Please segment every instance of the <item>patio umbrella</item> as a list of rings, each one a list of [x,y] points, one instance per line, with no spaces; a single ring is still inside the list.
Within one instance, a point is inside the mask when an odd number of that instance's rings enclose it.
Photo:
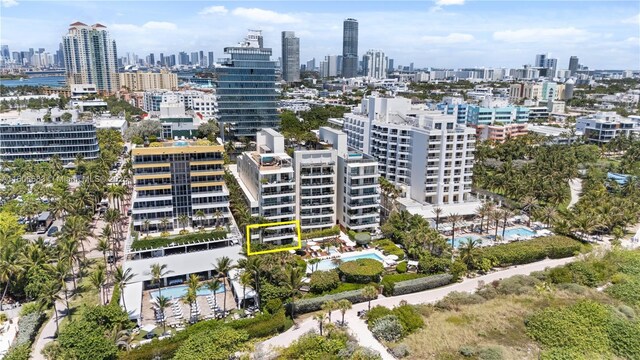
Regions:
[[[400,258],[396,255],[392,254],[390,255],[388,255],[387,258],[395,261],[399,259]]]
[[[308,245],[306,246],[313,246],[317,245],[317,242],[313,241],[309,241],[305,243]]]
[[[152,324],[148,324],[143,326],[139,329],[148,333],[148,332],[152,332],[156,327],[156,326]]]
[[[320,246],[314,245],[315,246],[311,246],[310,248],[315,251],[319,251],[321,248]]]

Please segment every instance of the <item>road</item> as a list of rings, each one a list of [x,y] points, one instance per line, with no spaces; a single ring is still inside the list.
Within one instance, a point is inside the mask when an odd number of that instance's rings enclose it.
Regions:
[[[517,275],[526,275],[536,271],[541,271],[548,267],[557,267],[575,260],[577,258],[566,258],[564,259],[548,259],[538,262],[509,268],[471,279],[464,279],[464,281],[435,289],[394,297],[382,297],[371,302],[372,307],[378,305],[389,307],[398,306],[401,301],[405,301],[410,304],[421,304],[437,302],[452,292],[474,292],[477,288],[480,281],[487,283]],[[352,309],[346,312],[345,319],[352,335],[357,338],[360,345],[380,352],[383,359],[393,359],[382,344],[374,338],[364,321],[357,317],[357,311],[368,309],[368,303],[354,304]],[[292,328],[285,332],[256,345],[257,352],[264,354],[273,354],[275,347],[287,347],[301,336],[311,330],[317,328],[317,322],[311,318],[309,318],[299,323],[297,328]],[[335,312],[333,317],[339,317],[339,312]]]

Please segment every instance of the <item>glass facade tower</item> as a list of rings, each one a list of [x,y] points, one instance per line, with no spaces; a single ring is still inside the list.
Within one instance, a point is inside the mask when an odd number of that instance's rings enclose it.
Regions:
[[[217,91],[219,115],[219,120],[227,131],[227,136],[234,140],[240,137],[255,138],[257,132],[264,128],[279,128],[280,120],[277,110],[277,94],[275,90],[275,62],[270,59],[272,52],[271,48],[263,48],[258,45],[262,36],[256,31],[251,31],[245,42],[240,43],[238,47],[228,47],[224,49],[225,54],[230,54],[231,58],[222,63],[222,67],[216,68],[217,78]]]
[[[341,73],[343,77],[348,78],[356,77],[358,70],[358,20],[349,18],[344,21],[343,26],[343,48],[342,69]]]

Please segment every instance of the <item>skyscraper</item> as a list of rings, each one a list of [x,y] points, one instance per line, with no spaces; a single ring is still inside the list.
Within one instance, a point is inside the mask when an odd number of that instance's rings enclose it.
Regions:
[[[0,57],[6,60],[10,59],[10,53],[8,45],[2,45],[0,55]]]
[[[300,49],[299,38],[295,37],[295,33],[292,31],[282,31],[282,77],[287,83],[295,82],[300,80]]]
[[[192,52],[191,55],[191,62],[190,60],[191,65],[195,65],[194,66],[199,64],[198,52]]]
[[[369,77],[377,79],[382,79],[386,78],[387,74],[388,64],[388,60],[383,51],[379,50],[375,50],[371,49],[363,57],[363,75]]]
[[[215,62],[214,59],[214,53],[213,51],[209,51],[208,54],[208,61],[207,66],[211,68],[212,68]]]
[[[178,63],[181,65],[188,65],[189,63],[189,57],[187,53],[185,52],[179,52],[178,57]]]
[[[249,30],[249,33],[243,42],[234,47],[224,47],[225,54],[229,54],[231,58],[222,63],[220,68],[216,68],[217,79],[217,91],[219,111],[219,120],[222,124],[221,128],[225,129],[228,125],[228,134],[233,140],[242,137],[255,138],[257,132],[264,128],[278,128],[280,124],[277,108],[277,94],[275,90],[275,62],[271,61],[272,49],[260,47],[262,36],[260,30]]]
[[[316,59],[314,58],[311,60],[307,61],[306,68],[307,71],[315,71],[316,67]]]
[[[357,76],[358,64],[358,20],[349,18],[343,21],[343,52],[341,73],[344,78],[351,78]]]
[[[160,53],[159,56],[159,60],[160,66],[165,66],[165,58],[163,53]]]
[[[536,58],[535,62],[534,67],[545,68],[546,66],[546,61],[547,55],[545,54],[539,54],[535,56],[537,57]]]
[[[199,65],[203,67],[205,66],[205,62],[204,51],[200,50],[199,53]]]
[[[70,25],[69,33],[63,37],[63,45],[65,65],[68,85],[81,84],[95,84],[98,90],[109,92],[115,92],[119,89],[118,78],[116,41],[112,40],[104,25],[96,24],[89,26],[80,22],[76,22]]]
[[[152,53],[150,53],[149,56],[148,65],[151,66],[155,66],[155,55]]]
[[[388,61],[388,67],[387,72],[390,73],[394,71],[394,59],[389,58]]]
[[[569,68],[571,76],[575,76],[576,73],[578,69],[579,64],[579,60],[577,56],[571,56],[569,62]]]
[[[548,69],[550,69],[550,72],[548,72],[548,76],[552,76],[551,77],[555,76],[555,74],[557,67],[557,59],[553,58],[547,58],[546,60],[545,67]]]

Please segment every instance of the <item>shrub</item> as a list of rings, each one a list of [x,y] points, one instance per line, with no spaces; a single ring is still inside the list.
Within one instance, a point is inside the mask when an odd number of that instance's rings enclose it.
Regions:
[[[316,271],[311,275],[310,280],[310,291],[317,294],[332,290],[338,287],[340,280],[338,274],[334,269],[329,271]]]
[[[22,317],[18,321],[18,328],[19,330],[14,343],[15,346],[26,344],[30,345],[34,339],[40,327],[45,319],[45,315],[40,312],[34,312]]]
[[[279,354],[278,359],[289,360],[311,360],[327,358],[328,359],[335,359],[337,354],[344,349],[347,343],[347,339],[345,335],[341,334],[335,334],[336,336],[329,337],[321,336],[313,332],[304,334],[300,337],[287,348],[283,349]]]
[[[340,229],[338,225],[335,226],[329,229],[318,230],[307,232],[306,232],[301,233],[301,236],[302,240],[304,240],[316,238],[321,238],[325,237],[338,236],[340,233]]]
[[[433,255],[428,254],[420,257],[419,263],[418,267],[420,272],[427,274],[438,274],[446,272],[451,264],[450,259],[447,259],[433,256]]]
[[[40,313],[42,309],[42,305],[38,302],[33,301],[35,302],[30,302],[23,305],[20,310],[20,316],[23,317],[30,314],[35,313]]]
[[[469,357],[475,356],[477,352],[475,347],[467,345],[463,345],[465,346],[460,347],[458,351],[462,356]]]
[[[4,313],[0,313],[0,324],[8,320],[7,315]]]
[[[121,290],[119,284],[116,283],[114,286],[111,298],[109,304],[113,306],[118,306],[119,308],[119,302],[121,295]]]
[[[270,300],[275,299],[284,299],[288,298],[290,294],[284,287],[272,285],[272,284],[268,282],[264,282],[260,287],[260,298],[262,303],[266,303]]]
[[[621,319],[614,319],[610,324],[608,328],[608,333],[612,350],[619,357],[627,359],[640,359],[640,322],[633,322]]]
[[[183,342],[176,352],[175,359],[194,360],[206,359],[217,360],[229,359],[237,349],[238,350],[247,339],[247,334],[243,331],[223,327],[204,331],[199,337],[191,336]]]
[[[372,327],[372,332],[375,337],[383,340],[392,342],[400,340],[402,338],[404,330],[402,325],[400,321],[396,316],[392,315],[387,315],[375,321]]]
[[[252,318],[242,319],[228,323],[231,328],[244,331],[248,334],[249,338],[260,338],[275,334],[285,330],[286,324],[286,318],[284,309],[280,309],[275,315],[265,314]]]
[[[467,273],[468,270],[467,265],[458,258],[451,264],[450,269],[450,273],[453,277],[453,281],[457,281],[463,276]]]
[[[403,344],[400,344],[396,346],[392,348],[391,347],[391,352],[394,357],[399,358],[403,358],[409,355],[409,349],[407,345]]]
[[[137,250],[161,248],[173,243],[180,244],[195,243],[207,239],[223,239],[227,237],[227,231],[210,231],[212,232],[194,233],[173,237],[159,237],[133,241],[131,245],[132,250]]]
[[[385,255],[395,255],[399,257],[399,259],[404,259],[405,255],[405,252],[394,243],[390,240],[386,239],[382,240],[380,240],[373,243],[373,245],[374,245],[382,250]]]
[[[170,236],[170,233],[166,231],[162,231],[164,232],[161,232],[160,236],[162,237],[166,237]]]
[[[90,322],[83,319],[74,319],[61,329],[58,338],[61,354],[60,358],[65,359],[102,359],[107,360],[116,359],[117,349],[114,341],[104,336],[105,329]]]
[[[426,276],[423,274],[406,273],[402,274],[393,274],[384,276],[380,284],[383,285],[383,294],[386,296],[392,296],[394,290],[395,284],[399,282],[421,278]]]
[[[341,264],[338,268],[341,274],[345,277],[347,282],[366,283],[373,282],[377,282],[380,280],[380,276],[384,270],[382,263],[373,259],[368,259],[358,259],[354,261],[348,261]]]
[[[437,302],[435,306],[441,309],[450,310],[459,310],[461,306],[466,305],[471,305],[480,304],[486,301],[483,297],[477,294],[473,294],[464,292],[456,292],[458,291],[450,293],[441,300]]]
[[[634,320],[636,315],[634,309],[626,305],[622,304],[617,307],[617,310],[622,314],[629,320]]]
[[[264,307],[264,310],[270,314],[274,314],[283,308],[283,302],[279,299],[269,299]]]
[[[399,319],[406,333],[410,334],[416,330],[422,328],[424,325],[424,321],[422,317],[415,308],[414,306],[410,305],[402,305],[397,307],[392,310],[393,314]]]
[[[379,305],[372,307],[370,311],[368,311],[366,315],[369,328],[371,328],[376,320],[385,316],[390,315],[392,314],[392,310],[386,307]]]
[[[558,284],[557,289],[566,291],[567,292],[579,295],[585,294],[588,289],[587,287],[578,284],[570,283],[566,283],[562,284]]]
[[[481,360],[502,360],[503,358],[503,353],[502,348],[496,347],[485,347],[487,348],[483,348],[478,351],[478,359]]]
[[[326,295],[313,298],[303,299],[295,302],[295,308],[296,314],[301,314],[315,311],[320,310],[323,303],[329,300],[339,301],[340,300],[345,299],[349,300],[352,304],[368,301],[367,297],[363,297],[362,290],[354,290],[336,294]]]
[[[499,294],[508,295],[519,295],[531,293],[535,291],[535,287],[541,284],[541,282],[535,278],[525,275],[517,275],[501,280],[496,284],[492,283],[491,286],[495,286]]]
[[[551,236],[532,239],[527,241],[517,242],[479,249],[479,257],[495,259],[499,266],[504,266],[531,263],[548,257],[554,259],[573,256],[581,250],[584,245],[580,242],[564,236]]]
[[[408,270],[408,263],[405,261],[398,263],[398,265],[396,267],[396,271],[400,274],[406,273]]]
[[[452,282],[453,276],[449,274],[441,274],[425,277],[399,282],[394,285],[393,296],[401,295],[411,293],[422,291],[446,285]]]
[[[31,348],[30,344],[23,344],[16,346],[11,346],[8,351],[3,358],[5,360],[29,360],[30,356]]]
[[[605,289],[605,292],[612,297],[633,306],[640,306],[640,279],[633,278],[626,281],[621,282],[613,284]]]

